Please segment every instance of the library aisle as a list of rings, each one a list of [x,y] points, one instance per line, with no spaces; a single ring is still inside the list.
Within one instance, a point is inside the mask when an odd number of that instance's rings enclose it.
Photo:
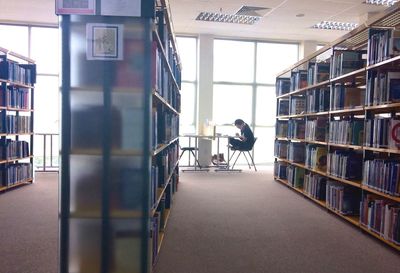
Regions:
[[[167,232],[154,273],[241,273],[245,272],[258,273],[302,272],[307,273],[342,273],[397,272],[400,267],[400,256],[396,251],[339,218],[332,215],[305,198],[272,179],[272,170],[263,170],[258,172],[228,173],[181,173],[179,190],[174,199],[174,209],[167,226]],[[58,220],[57,216],[58,196],[57,174],[42,174],[36,176],[34,184],[14,190],[0,196],[0,236],[2,251],[0,258],[0,273],[57,273]]]
[[[174,200],[174,210],[168,223],[167,234],[154,273],[241,273],[245,272],[258,273],[270,272],[275,273],[299,272],[310,273],[338,273],[399,272],[400,264],[400,256],[396,251],[351,225],[293,191],[288,190],[284,185],[273,181],[272,169],[257,172],[229,173],[181,173],[179,188]]]

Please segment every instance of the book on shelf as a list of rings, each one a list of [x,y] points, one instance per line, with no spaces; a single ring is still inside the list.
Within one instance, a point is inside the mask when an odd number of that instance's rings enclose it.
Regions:
[[[289,115],[289,99],[279,99],[278,102],[277,116],[282,116]]]
[[[365,227],[374,232],[380,236],[384,239],[397,245],[400,245],[400,208],[399,204],[382,198],[373,194],[364,194],[360,203],[360,223]]]
[[[303,188],[304,178],[305,170],[302,168],[297,167],[292,165],[289,165],[287,168],[287,177],[288,183],[292,186],[296,188]]]
[[[363,106],[365,99],[365,88],[360,88],[355,86],[342,84],[342,83],[331,84],[330,103],[330,110],[334,110],[351,109]]]
[[[274,164],[274,176],[284,180],[288,179],[287,178],[287,170],[288,164],[285,162],[279,161],[275,161]]]
[[[303,191],[308,195],[318,200],[324,201],[326,198],[326,181],[327,183],[326,177],[316,174],[310,172],[310,173],[304,175],[304,186]]]
[[[366,50],[334,50],[331,58],[330,75],[331,78],[335,78],[365,67],[366,63]]]
[[[324,172],[325,170],[326,172],[327,162],[327,149],[325,146],[321,146],[312,144],[307,144],[306,147],[306,156],[305,163],[306,167],[307,167],[311,169]]]
[[[288,142],[284,141],[275,140],[274,151],[274,156],[280,158],[285,159],[287,158],[288,146]]]
[[[298,163],[304,163],[305,159],[305,145],[304,143],[296,142],[290,142],[289,144],[288,151],[288,155],[287,157],[290,161]]]
[[[305,132],[306,124],[304,120],[302,119],[290,119],[288,122],[288,132],[287,136],[288,138],[297,139],[304,139],[305,137]]]
[[[275,131],[276,137],[278,137],[284,138],[288,137],[288,121],[286,120],[277,120],[276,125],[276,133]]]
[[[350,119],[334,120],[330,121],[329,126],[329,142],[332,143],[346,145],[362,145],[363,141],[364,131],[364,119],[360,118],[348,118]]]
[[[36,81],[36,64],[21,64],[16,61],[8,59],[6,55],[0,55],[0,79],[8,80],[14,83],[18,83],[28,85],[33,85]]]
[[[304,114],[306,110],[306,97],[304,96],[291,96],[290,101],[290,109],[289,114],[291,115],[295,115]]]
[[[370,65],[375,64],[396,56],[400,54],[400,31],[396,29],[370,28],[368,32],[369,37],[368,42],[367,48],[368,52],[368,64]]]
[[[362,152],[358,152],[350,150],[338,150],[328,153],[327,158],[327,173],[333,176],[349,180],[353,180],[357,181],[361,179],[362,177],[363,162],[362,160],[363,156]]]
[[[388,148],[389,140],[391,138],[390,134],[391,134],[390,124],[394,125],[397,122],[391,122],[392,118],[381,116],[376,116],[372,119],[367,119],[365,122],[365,146],[369,147],[382,148]]]
[[[367,160],[364,162],[363,179],[362,183],[372,189],[394,196],[400,196],[400,161],[397,159],[374,159],[370,160]]]
[[[328,119],[325,117],[317,117],[316,119],[312,120],[307,120],[306,123],[305,135],[305,139],[309,141],[320,141],[325,142],[327,141],[329,125]]]
[[[332,180],[328,180],[326,186],[326,203],[327,207],[344,215],[359,215],[360,207],[361,193],[360,189],[352,186],[343,184]]]
[[[33,178],[33,167],[31,163],[12,163],[14,164],[6,165],[1,165],[0,168],[0,185],[4,186],[5,187],[9,187],[14,185],[18,183],[25,182],[28,180]]]
[[[291,84],[291,79],[289,78],[277,78],[276,81],[276,96],[280,96],[286,94],[290,92]]]
[[[396,118],[392,118],[389,122],[388,144],[388,147],[389,149],[398,150],[400,149],[400,119]]]
[[[400,101],[400,71],[382,71],[378,73],[377,71],[367,71],[367,86],[366,91],[365,104],[370,106],[374,105],[378,105],[391,103],[395,103]]]
[[[329,98],[330,90],[327,88],[316,88],[307,92],[306,101],[306,112],[309,113],[324,112],[329,110]]]
[[[303,88],[305,88],[307,85],[307,78],[308,78],[307,74],[307,70],[299,70],[297,71],[293,71],[291,75],[291,85],[290,90],[293,91]]]

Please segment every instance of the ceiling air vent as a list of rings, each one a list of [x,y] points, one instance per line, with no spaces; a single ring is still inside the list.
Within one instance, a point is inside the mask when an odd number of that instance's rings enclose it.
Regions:
[[[266,11],[270,8],[256,7],[247,6],[243,6],[234,14],[229,14],[210,12],[201,12],[196,18],[196,20],[213,22],[228,23],[245,24],[252,25],[259,21],[261,17],[265,15]]]

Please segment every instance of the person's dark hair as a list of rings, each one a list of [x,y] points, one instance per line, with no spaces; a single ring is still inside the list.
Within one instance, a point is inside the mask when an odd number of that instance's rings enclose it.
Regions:
[[[236,119],[234,123],[236,125],[234,126],[239,125],[245,124],[243,123],[245,122],[241,119]]]

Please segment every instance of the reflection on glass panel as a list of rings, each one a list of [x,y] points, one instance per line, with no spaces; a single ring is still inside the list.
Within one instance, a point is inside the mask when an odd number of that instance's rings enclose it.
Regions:
[[[59,88],[58,77],[54,76],[38,76],[36,86],[35,84],[34,102],[35,116],[34,123],[35,133],[58,133],[59,129]]]
[[[53,28],[33,27],[31,30],[31,58],[34,59],[37,64],[37,69],[38,73],[58,74],[59,66],[59,49],[58,42],[59,44],[58,30],[57,28]]]
[[[187,81],[196,81],[197,67],[197,39],[192,37],[176,37],[180,57],[182,65],[182,80]]]
[[[181,107],[180,124],[183,125],[193,125],[195,122],[195,116],[196,102],[195,97],[196,91],[196,87],[194,83],[184,83],[186,82],[182,83],[181,98]],[[187,133],[186,131],[183,132]]]
[[[228,85],[214,84],[213,101],[213,119],[214,123],[218,125],[229,124],[233,124],[235,120],[239,118],[244,120],[247,123],[251,123],[252,113],[252,86],[240,85]]]
[[[143,93],[135,92],[123,92],[114,90],[112,93],[112,113],[113,117],[110,129],[112,133],[111,135],[112,141],[119,149],[128,150],[142,150],[144,146],[144,139],[145,131],[138,128],[144,128],[144,111],[143,106],[144,97]]]
[[[275,128],[273,127],[256,127],[255,130],[254,134],[257,139],[257,140],[254,147],[254,159],[256,164],[265,163],[272,163],[274,160],[274,148]]]
[[[142,161],[140,156],[136,157],[131,157],[111,156],[110,165],[109,188],[108,192],[110,203],[110,215],[123,216],[126,214],[119,214],[125,212],[129,212],[128,216],[140,217],[143,206],[147,200],[143,200],[147,197],[143,193],[145,192],[144,187],[146,187],[145,181],[143,176],[144,172],[141,166]]]
[[[251,42],[221,40],[214,40],[214,81],[242,82],[246,83],[250,83],[254,81],[254,52],[255,44]]]
[[[69,242],[69,273],[76,273],[101,272],[101,256],[102,252],[101,248],[102,244],[101,240],[102,236],[101,230],[102,226],[102,219],[70,219]]]
[[[7,49],[20,54],[28,57],[29,52],[28,51],[28,27],[21,26],[0,25],[0,46]]]
[[[296,44],[265,43],[257,43],[257,83],[271,84],[275,84],[275,79],[278,73],[285,69],[297,61],[298,61],[298,45]]]
[[[72,215],[76,217],[100,217],[101,213],[101,194],[102,188],[101,186],[103,178],[103,163],[102,156],[71,155],[70,162],[70,210]]]
[[[111,252],[109,258],[109,270],[106,272],[115,273],[120,273],[125,272],[138,273],[143,272],[140,262],[137,261],[143,261],[141,250],[141,226],[142,224],[140,220],[135,220],[115,219],[111,221],[110,236],[110,248]]]
[[[256,125],[261,126],[275,126],[276,107],[275,92],[275,87],[269,87],[259,86],[257,87],[256,108],[256,116],[255,121]]]

